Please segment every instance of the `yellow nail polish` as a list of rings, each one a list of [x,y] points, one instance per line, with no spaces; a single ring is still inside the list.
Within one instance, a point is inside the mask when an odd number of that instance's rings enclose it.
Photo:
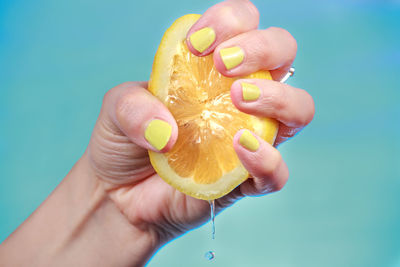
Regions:
[[[244,58],[244,54],[243,50],[239,47],[231,47],[229,48],[225,48],[220,50],[220,55],[225,66],[227,70],[229,70],[237,66],[242,62]]]
[[[213,29],[208,27],[206,27],[199,30],[192,34],[189,38],[190,42],[195,49],[199,52],[201,53],[203,52],[215,41],[216,35]]]
[[[168,142],[170,138],[172,130],[172,126],[166,122],[158,119],[153,119],[148,125],[145,131],[145,138],[152,146],[158,150],[162,150]]]
[[[242,146],[249,150],[254,152],[255,151],[259,148],[259,143],[258,141],[249,130],[245,130],[240,137],[239,142]]]
[[[260,94],[260,90],[259,87],[253,84],[247,83],[241,83],[242,89],[243,100],[248,101],[253,101],[259,98]]]

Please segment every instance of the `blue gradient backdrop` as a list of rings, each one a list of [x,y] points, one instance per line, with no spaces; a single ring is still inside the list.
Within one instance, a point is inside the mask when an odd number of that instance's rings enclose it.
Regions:
[[[292,178],[282,192],[259,198],[249,198],[242,200],[216,218],[216,241],[210,241],[210,228],[208,224],[185,235],[162,248],[153,258],[148,266],[347,266],[351,267],[400,266],[400,110],[399,106],[400,92],[398,78],[400,74],[400,1],[336,1],[254,0],[261,13],[261,27],[278,26],[288,29],[298,41],[299,49],[295,65],[298,71],[289,84],[309,90],[316,102],[316,115],[313,123],[293,140],[283,145],[280,149],[290,168]],[[154,54],[164,31],[177,18],[188,13],[202,13],[216,1],[141,1],[47,0],[25,1],[0,1],[0,242],[4,239],[33,212],[62,179],[85,150],[105,92],[113,86],[128,80],[148,80]],[[210,247],[216,251],[216,259],[208,263],[202,256]]]

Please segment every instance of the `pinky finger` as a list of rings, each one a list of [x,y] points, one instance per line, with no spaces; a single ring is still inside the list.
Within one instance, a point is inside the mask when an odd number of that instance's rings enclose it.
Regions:
[[[250,178],[240,185],[240,190],[243,195],[252,196],[262,195],[281,190],[288,180],[289,174],[287,166],[283,160],[278,150],[248,130],[239,130],[233,140],[234,144],[234,148],[239,158],[246,169],[247,169],[251,176]]]

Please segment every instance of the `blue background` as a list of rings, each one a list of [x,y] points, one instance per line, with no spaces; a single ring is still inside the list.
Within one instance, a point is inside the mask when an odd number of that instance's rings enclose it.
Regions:
[[[281,192],[260,198],[248,198],[216,217],[216,240],[210,241],[210,224],[193,231],[165,246],[154,256],[149,266],[388,266],[400,266],[400,110],[399,106],[400,90],[398,81],[400,66],[400,1],[381,1],[253,0],[261,14],[261,27],[280,26],[290,31],[298,41],[298,56],[295,62],[296,74],[288,83],[309,91],[316,101],[316,116],[310,126],[280,149],[291,171],[290,181]],[[101,105],[102,97],[107,90],[120,83],[130,80],[147,80],[150,75],[153,57],[163,33],[176,18],[188,13],[202,13],[216,1],[115,1],[73,0],[55,1],[47,0],[23,1],[0,1],[0,242],[31,214],[64,177],[86,148]],[[202,255],[209,249],[216,250],[216,259],[210,263]]]

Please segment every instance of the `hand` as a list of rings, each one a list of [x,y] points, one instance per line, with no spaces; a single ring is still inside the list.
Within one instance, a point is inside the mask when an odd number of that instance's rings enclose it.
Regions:
[[[105,95],[102,108],[87,151],[63,181],[49,197],[0,247],[0,257],[6,266],[136,266],[143,265],[158,247],[209,219],[209,204],[205,201],[192,198],[171,187],[156,174],[149,161],[147,149],[156,150],[144,137],[146,127],[154,119],[161,119],[172,125],[172,134],[162,152],[170,151],[177,138],[177,124],[168,109],[156,98],[147,91],[145,82],[128,82],[113,88]],[[280,126],[275,146],[292,137],[313,119],[314,104],[312,99],[305,91],[277,82],[288,70],[296,56],[296,42],[287,31],[277,28],[257,30],[259,15],[257,10],[251,2],[246,0],[233,0],[220,3],[210,8],[188,32],[188,46],[191,52],[198,56],[204,56],[214,52],[214,63],[219,72],[226,76],[242,76],[260,70],[269,70],[276,81],[249,79],[235,81],[231,88],[231,100],[239,110],[254,115],[274,118],[279,121]],[[260,195],[279,190],[284,186],[288,178],[288,170],[279,153],[274,147],[257,137],[260,147],[253,152],[240,145],[239,140],[242,130],[234,136],[233,145],[239,158],[251,175],[249,179],[225,196],[215,201],[217,212],[245,196]],[[251,101],[243,101],[241,82],[252,83],[260,89],[260,97]],[[197,31],[205,27],[211,28],[215,35],[215,40],[204,40],[191,36]],[[234,61],[220,57],[232,46],[244,56]]]
[[[94,130],[87,155],[89,159],[91,169],[104,185],[111,199],[133,226],[149,232],[157,243],[164,243],[209,219],[209,204],[205,201],[192,198],[178,191],[166,183],[156,174],[149,161],[147,149],[158,151],[145,140],[144,133],[147,125],[155,118],[164,120],[172,126],[172,135],[162,152],[170,150],[176,141],[178,132],[176,122],[166,107],[146,90],[146,83],[131,82],[123,84],[114,88],[106,94],[99,119]],[[264,30],[257,30],[259,19],[258,11],[250,1],[240,0],[222,2],[210,8],[188,32],[188,45],[191,52],[198,56],[204,56],[214,52],[215,67],[225,76],[241,76],[261,70],[270,70],[274,79],[278,80],[287,73],[296,55],[296,40],[286,31],[279,28],[271,28]],[[276,81],[247,79],[235,81],[231,89],[232,101],[240,111],[255,115],[275,118],[281,123],[275,146],[291,137],[312,120],[314,112],[313,99],[303,90],[294,88]],[[252,177],[226,196],[216,201],[217,211],[221,210],[243,196],[264,194],[279,190],[283,187],[288,178],[288,170],[279,153],[274,147],[257,137],[260,147],[256,152],[252,152],[241,146],[238,141],[242,131],[238,131],[234,139],[234,147],[240,159]],[[215,32],[215,41],[201,53],[190,43],[192,34],[205,27],[212,28]],[[244,53],[244,60],[238,66],[227,69],[220,55],[221,50],[229,47],[240,47]],[[241,82],[256,84],[261,90],[260,98],[250,102],[243,101]]]

